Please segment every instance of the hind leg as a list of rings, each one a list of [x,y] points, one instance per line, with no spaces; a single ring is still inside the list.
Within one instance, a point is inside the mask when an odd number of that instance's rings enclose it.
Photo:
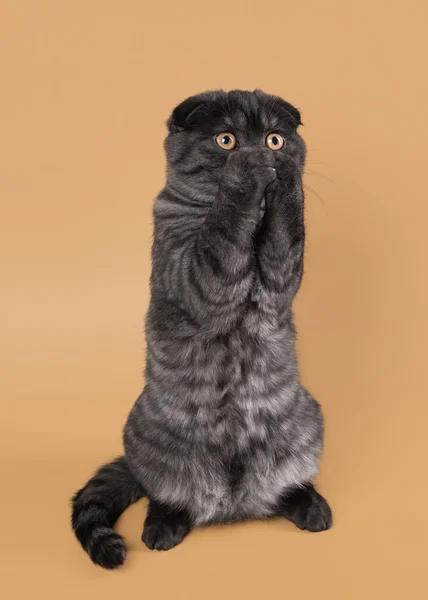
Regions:
[[[278,514],[283,516],[294,523],[301,529],[317,532],[329,529],[332,525],[332,513],[328,503],[315,489],[311,482],[302,487],[287,491],[281,498],[278,510]]]
[[[159,550],[168,550],[179,544],[191,530],[191,522],[190,517],[185,510],[177,510],[150,499],[148,511],[143,528],[142,540],[148,548]]]

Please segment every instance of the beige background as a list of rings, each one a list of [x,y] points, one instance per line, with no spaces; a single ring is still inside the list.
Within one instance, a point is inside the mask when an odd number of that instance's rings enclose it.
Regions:
[[[313,597],[324,599],[426,598],[427,482],[427,250],[427,17],[426,3],[388,0],[272,2],[160,2],[97,0],[12,0],[1,3],[0,184],[1,212],[1,378],[2,566],[6,598],[175,598],[191,600]],[[328,432],[319,485],[334,509],[335,525],[331,532],[315,535],[301,532],[284,520],[199,530],[170,553],[152,553],[139,542],[146,503],[135,504],[118,522],[131,547],[126,567],[112,574],[92,565],[70,533],[68,499],[98,465],[121,451],[121,426],[143,383],[144,338],[143,320],[148,301],[152,200],[163,184],[165,119],[176,103],[193,93],[214,87],[255,89],[281,95],[301,108],[309,154],[307,184],[308,243],[305,281],[296,303],[302,379],[323,404]]]

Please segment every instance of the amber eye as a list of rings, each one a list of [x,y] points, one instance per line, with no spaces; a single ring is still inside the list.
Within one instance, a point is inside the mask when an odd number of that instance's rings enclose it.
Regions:
[[[266,141],[266,146],[272,150],[276,151],[280,149],[284,146],[285,142],[284,138],[279,134],[277,133],[272,133],[267,136]]]
[[[220,134],[216,136],[216,141],[218,145],[222,148],[226,150],[232,150],[236,145],[236,140],[235,136],[231,133],[221,133]]]

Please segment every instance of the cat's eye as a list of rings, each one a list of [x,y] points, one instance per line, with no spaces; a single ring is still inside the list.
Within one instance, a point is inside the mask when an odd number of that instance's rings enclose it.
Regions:
[[[285,141],[284,139],[280,134],[276,133],[272,133],[267,136],[266,141],[266,143],[265,141],[267,147],[274,151],[279,150],[285,145]]]
[[[237,142],[235,136],[231,133],[225,132],[227,133],[220,133],[220,134],[216,136],[216,143],[222,148],[226,150],[231,150],[235,148]]]

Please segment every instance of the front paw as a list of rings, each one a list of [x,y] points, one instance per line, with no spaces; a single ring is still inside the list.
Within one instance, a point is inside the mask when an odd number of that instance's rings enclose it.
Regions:
[[[277,159],[275,162],[276,178],[267,187],[266,192],[268,196],[288,194],[289,193],[301,186],[301,178],[300,173],[293,159],[286,156]]]
[[[223,184],[233,188],[246,189],[259,188],[262,190],[276,178],[276,170],[274,167],[275,160],[272,151],[266,148],[242,148],[231,153],[224,170],[223,177]]]

